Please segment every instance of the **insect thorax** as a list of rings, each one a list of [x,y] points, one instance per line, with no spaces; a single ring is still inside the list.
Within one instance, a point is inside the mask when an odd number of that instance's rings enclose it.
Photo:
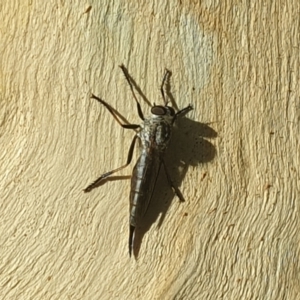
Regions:
[[[171,137],[172,127],[172,122],[171,124],[172,119],[167,117],[150,117],[145,119],[143,124],[141,125],[142,129],[139,133],[139,136],[141,140],[143,148],[155,147],[159,152],[164,152],[167,147]]]

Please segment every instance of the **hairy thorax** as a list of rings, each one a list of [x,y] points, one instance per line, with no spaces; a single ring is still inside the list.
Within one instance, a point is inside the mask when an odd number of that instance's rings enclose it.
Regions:
[[[151,151],[149,148],[151,148],[161,153],[165,151],[169,143],[171,136],[171,126],[172,128],[171,118],[163,117],[150,117],[144,120],[144,122],[141,126],[141,130],[138,134],[141,140],[142,147]]]

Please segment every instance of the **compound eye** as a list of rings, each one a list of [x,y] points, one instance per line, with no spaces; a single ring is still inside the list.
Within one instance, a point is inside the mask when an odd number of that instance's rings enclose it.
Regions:
[[[155,115],[166,115],[167,112],[165,107],[161,106],[153,106],[151,109],[151,113]]]

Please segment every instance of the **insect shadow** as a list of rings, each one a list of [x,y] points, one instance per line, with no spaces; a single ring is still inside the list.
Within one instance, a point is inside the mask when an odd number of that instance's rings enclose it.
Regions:
[[[181,184],[189,168],[194,166],[195,167],[199,165],[213,160],[216,153],[214,146],[208,141],[204,139],[203,132],[215,134],[213,130],[204,124],[198,123],[186,118],[185,118],[180,121],[180,128],[174,128],[171,142],[167,151],[166,152],[165,161],[172,176],[173,183],[177,186],[183,188]],[[155,224],[159,217],[158,228],[160,228],[165,218],[167,212],[172,202],[178,200],[176,196],[170,188],[166,179],[165,174],[161,171],[158,178],[152,200],[141,227],[137,229],[136,236],[136,247],[133,252],[137,258],[139,251],[139,247],[141,246],[143,238],[154,222]],[[185,200],[181,205],[188,205],[189,201],[183,191],[183,196]],[[195,183],[195,189],[201,188],[200,181]],[[205,136],[211,138],[214,136]],[[176,218],[180,216],[171,216]]]
[[[142,222],[135,223],[135,219],[131,219],[137,213],[131,214],[139,207],[131,201],[130,226],[129,249],[129,254],[133,253],[136,260],[139,254],[143,238],[147,232],[159,217],[158,229],[160,228],[165,218],[168,209],[175,195],[179,197],[181,201],[184,201],[184,197],[178,188],[181,184],[185,176],[189,166],[195,166],[213,160],[216,152],[212,144],[204,138],[217,138],[217,133],[206,124],[193,121],[184,116],[191,109],[191,105],[179,111],[171,91],[170,84],[171,71],[166,71],[161,87],[161,91],[165,106],[156,105],[152,106],[139,87],[122,64],[121,68],[130,86],[134,98],[137,104],[138,113],[140,118],[144,120],[143,112],[133,90],[137,91],[141,98],[151,107],[152,114],[165,115],[170,112],[170,126],[176,120],[175,125],[172,129],[172,138],[166,151],[163,151],[160,156],[160,164],[159,174],[155,174],[156,178],[151,182],[154,184],[154,192],[153,188],[142,191],[142,194],[149,193],[146,202],[151,201],[150,205],[143,206]],[[88,192],[95,188],[100,186],[108,181],[123,179],[128,176],[111,176],[111,175],[127,166],[131,162],[135,141],[139,134],[137,134],[133,140],[129,152],[127,162],[125,165],[102,175],[83,191]],[[92,98],[96,99],[106,107],[120,125],[124,128],[136,130],[140,130],[142,127],[136,124],[130,124],[122,115],[103,100],[93,95]],[[172,108],[167,106],[168,100],[172,103]],[[178,112],[174,113],[173,107]],[[134,172],[139,172],[137,168]]]

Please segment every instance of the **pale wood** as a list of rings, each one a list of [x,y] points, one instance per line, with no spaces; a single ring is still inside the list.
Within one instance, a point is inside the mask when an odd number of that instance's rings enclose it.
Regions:
[[[1,140],[0,299],[282,299],[300,299],[299,262],[299,25],[299,1],[198,1],[149,1],[142,4],[132,1],[12,1],[2,1],[1,16]],[[87,195],[81,191],[102,173],[123,164],[134,132],[123,130],[103,107],[89,98],[92,92],[106,100],[132,122],[139,122],[130,90],[118,65],[124,65],[150,102],[162,102],[159,87],[165,67],[172,71],[171,92],[178,106],[183,107],[191,103],[195,109],[178,126],[170,151],[169,168],[186,199],[184,205],[172,196],[162,175],[149,212],[145,219],[145,231],[137,260],[127,257],[129,180],[110,182]],[[130,175],[133,165],[118,175]],[[143,110],[150,108],[142,102]]]

